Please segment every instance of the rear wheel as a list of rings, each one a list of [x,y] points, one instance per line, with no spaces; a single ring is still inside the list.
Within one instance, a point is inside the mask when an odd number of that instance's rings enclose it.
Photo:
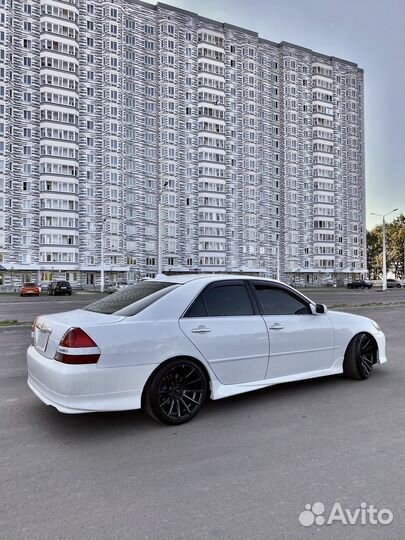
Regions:
[[[191,360],[174,359],[162,365],[156,372],[153,377],[149,382],[145,390],[143,406],[144,410],[154,419],[170,425],[176,425],[184,423],[193,418],[200,410],[206,397],[208,385],[205,373],[199,365]]]
[[[365,333],[360,333],[353,338],[346,351],[343,366],[343,372],[346,377],[360,380],[366,379],[370,376],[374,364],[376,360],[376,346],[371,336]]]

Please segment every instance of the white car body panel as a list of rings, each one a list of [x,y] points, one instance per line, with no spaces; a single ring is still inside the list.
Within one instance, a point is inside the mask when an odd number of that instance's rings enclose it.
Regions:
[[[197,317],[189,318],[183,318],[179,320],[180,327],[186,336],[200,352],[211,367],[219,381],[223,384],[234,384],[264,379],[267,371],[269,355],[269,341],[265,322],[260,315],[253,316],[202,318]]]
[[[303,315],[182,318],[183,314],[206,285],[217,280],[235,279],[234,276],[202,275],[196,277],[186,276],[169,276],[161,279],[183,284],[134,316],[106,315],[80,309],[64,313],[42,316],[37,319],[35,333],[36,347],[30,346],[27,352],[28,384],[35,394],[45,403],[67,413],[137,409],[141,407],[143,389],[154,370],[165,361],[175,357],[188,357],[199,361],[206,369],[210,383],[212,399],[217,399],[281,383],[342,373],[344,354],[352,338],[361,331],[372,334],[378,345],[378,363],[386,363],[384,334],[367,318],[346,313],[329,311],[325,314]],[[68,365],[54,360],[59,343],[66,331],[73,327],[81,327],[94,341],[101,352],[98,364]],[[211,332],[195,333],[191,331],[202,326],[210,327]],[[285,327],[279,330],[268,329],[276,322]],[[245,276],[236,279],[253,279],[258,282],[261,278]],[[274,280],[264,280],[269,283],[279,283]]]
[[[269,332],[270,352],[269,367],[266,375],[266,379],[278,378],[283,376],[296,375],[300,373],[330,369],[334,362],[335,339],[333,326],[327,314],[323,315],[308,315],[263,315]],[[313,338],[316,332],[316,339]]]
[[[53,406],[61,412],[74,414],[78,413],[104,411],[113,411],[137,409],[141,408],[141,399],[144,383],[157,366],[152,364],[139,366],[121,367],[112,370],[100,369],[96,364],[86,365],[67,365],[45,357],[31,345],[27,352],[28,376],[28,384],[32,391],[45,403]]]

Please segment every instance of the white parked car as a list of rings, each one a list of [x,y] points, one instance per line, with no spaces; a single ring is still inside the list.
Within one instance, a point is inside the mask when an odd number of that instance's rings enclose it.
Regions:
[[[120,290],[122,290],[128,287],[130,285],[126,282],[124,281],[120,281],[118,282],[117,282],[109,284],[106,285],[105,289],[107,292],[114,293]]]
[[[33,325],[33,343],[27,351],[29,388],[45,403],[67,413],[126,410],[142,408],[154,418],[169,424],[178,424],[188,421],[198,413],[208,395],[214,400],[280,383],[343,373],[350,378],[365,379],[369,377],[375,363],[386,363],[384,334],[374,320],[352,314],[328,311],[324,305],[315,303],[301,293],[278,281],[245,276],[200,275],[166,276],[141,282],[77,310],[38,317]]]

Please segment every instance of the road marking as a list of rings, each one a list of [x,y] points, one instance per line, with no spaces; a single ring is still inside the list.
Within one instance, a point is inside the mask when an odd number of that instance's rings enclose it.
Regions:
[[[33,303],[29,301],[9,302],[1,302],[1,299],[0,302],[0,306],[11,305],[33,305]],[[87,302],[92,299],[82,299],[78,300],[74,299],[75,300],[59,300],[55,301],[59,304],[60,303],[85,302]],[[45,301],[44,301],[43,303],[49,303]]]

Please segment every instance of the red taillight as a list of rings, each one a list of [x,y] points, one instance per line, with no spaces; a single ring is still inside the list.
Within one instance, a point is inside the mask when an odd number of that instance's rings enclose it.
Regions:
[[[90,336],[80,328],[71,328],[64,335],[60,343],[55,356],[55,360],[67,364],[90,364],[97,363],[100,356],[100,352],[96,344]]]
[[[72,328],[67,331],[60,342],[60,346],[70,348],[97,347],[96,343],[80,328]]]

